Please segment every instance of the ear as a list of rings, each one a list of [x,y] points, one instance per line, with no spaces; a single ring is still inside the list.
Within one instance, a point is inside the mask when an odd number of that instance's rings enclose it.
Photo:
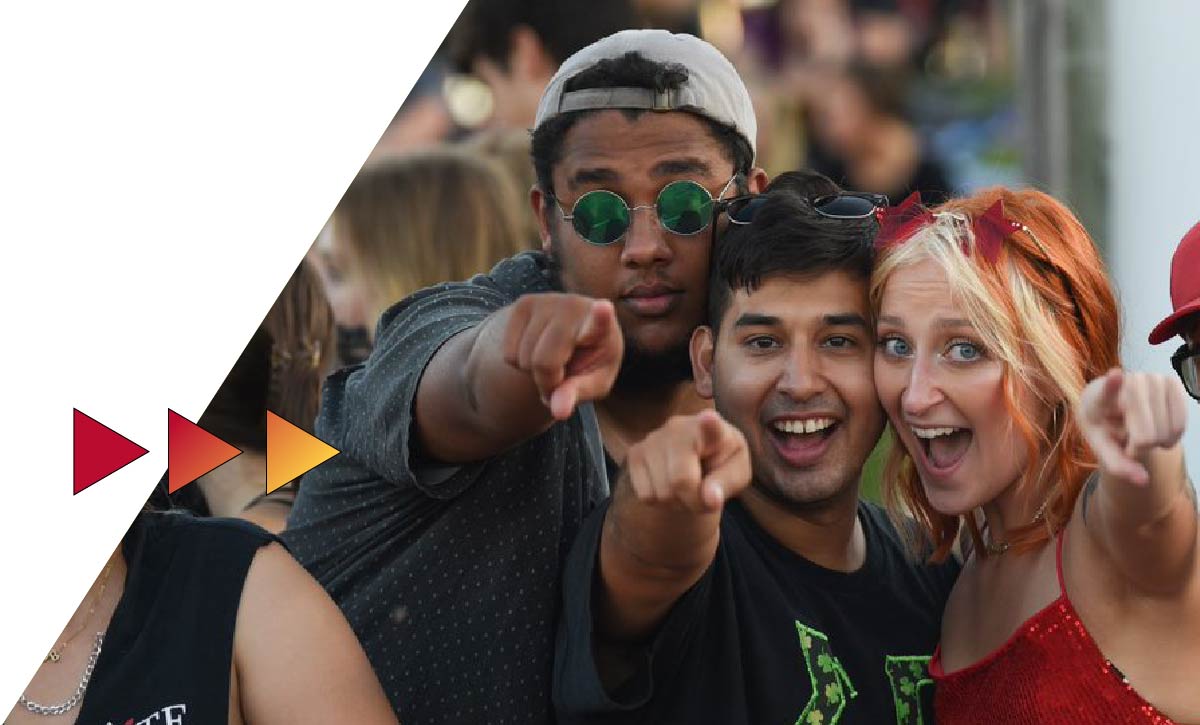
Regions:
[[[521,80],[534,81],[539,87],[544,86],[553,75],[558,66],[550,56],[537,33],[530,26],[518,25],[511,32],[509,41],[508,68],[514,77]]]
[[[713,397],[713,385],[712,374],[715,339],[712,329],[706,325],[696,327],[691,337],[689,345],[689,351],[693,372],[695,389],[702,398],[710,401]]]
[[[551,252],[551,239],[546,205],[553,203],[548,195],[543,192],[539,186],[535,184],[530,190],[529,195],[531,210],[536,220],[543,251],[547,253]]]
[[[749,192],[754,194],[758,194],[763,192],[769,184],[770,179],[765,170],[759,167],[752,168],[747,176],[747,184]]]

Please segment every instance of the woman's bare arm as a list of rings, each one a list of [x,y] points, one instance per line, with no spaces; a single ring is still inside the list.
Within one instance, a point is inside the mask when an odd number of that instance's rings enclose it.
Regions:
[[[1103,550],[1135,593],[1158,598],[1181,597],[1193,590],[1200,572],[1197,531],[1198,519],[1195,491],[1187,476],[1180,440],[1187,420],[1186,401],[1177,381],[1166,376],[1114,371],[1088,385],[1081,399],[1080,423],[1100,462],[1100,475],[1086,483],[1078,508],[1083,523],[1095,543]]]
[[[260,549],[249,569],[238,614],[234,642],[234,676],[237,682],[238,709],[247,725],[292,725],[336,723],[396,724],[397,719],[360,644],[337,606],[319,584],[277,543]]]

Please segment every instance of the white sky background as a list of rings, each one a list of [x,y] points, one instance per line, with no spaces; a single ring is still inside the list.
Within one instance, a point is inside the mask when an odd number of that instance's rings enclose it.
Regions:
[[[1109,101],[1112,271],[1119,288],[1124,311],[1123,359],[1127,367],[1175,375],[1168,358],[1180,343],[1179,337],[1154,347],[1147,343],[1148,332],[1171,311],[1169,280],[1171,257],[1180,239],[1200,218],[1200,95],[1196,92],[1200,70],[1200,3],[1193,0],[1109,0]],[[1184,446],[1192,481],[1200,481],[1200,404],[1192,402]]]
[[[213,2],[186,5],[120,0],[110,3],[6,3],[0,18],[0,216],[4,221],[4,283],[0,288],[4,325],[0,444],[7,454],[0,479],[0,588],[4,592],[0,631],[0,713],[12,705],[165,468],[167,407],[195,421],[443,38],[465,2]],[[72,408],[77,408],[150,450],[148,455],[77,496],[72,496]]]

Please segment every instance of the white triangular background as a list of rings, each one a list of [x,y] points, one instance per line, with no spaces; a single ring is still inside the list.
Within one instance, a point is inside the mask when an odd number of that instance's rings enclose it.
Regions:
[[[5,239],[0,288],[4,340],[0,432],[5,461],[0,473],[0,574],[5,602],[0,624],[0,712],[8,711],[165,468],[167,407],[196,420],[465,4],[454,2],[237,3],[226,1],[181,6],[154,2],[7,4],[0,15],[0,99],[0,217]],[[72,497],[72,408],[77,408],[150,450],[149,454],[82,493]]]

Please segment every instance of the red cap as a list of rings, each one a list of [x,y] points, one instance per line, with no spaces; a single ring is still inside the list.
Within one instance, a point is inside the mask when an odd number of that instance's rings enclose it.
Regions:
[[[1184,318],[1194,313],[1200,312],[1200,223],[1196,223],[1184,236],[1174,254],[1171,267],[1170,290],[1171,298],[1174,309],[1173,313],[1157,325],[1149,334],[1149,343],[1157,345],[1180,333]]]

